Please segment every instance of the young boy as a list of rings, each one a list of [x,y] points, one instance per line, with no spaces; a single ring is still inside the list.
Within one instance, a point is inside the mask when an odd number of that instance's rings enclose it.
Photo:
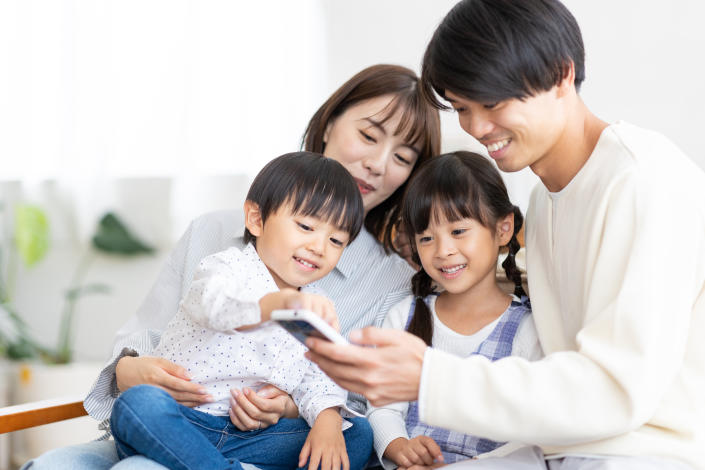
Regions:
[[[268,164],[255,178],[244,204],[246,246],[242,251],[234,247],[204,258],[177,313],[162,336],[156,353],[186,368],[192,379],[205,387],[212,401],[192,409],[182,405],[160,388],[145,385],[129,388],[116,402],[112,412],[111,427],[121,459],[139,453],[170,468],[199,469],[240,469],[242,460],[264,469],[291,468],[310,462],[310,468],[349,468],[363,468],[371,452],[372,433],[364,418],[352,417],[347,423],[342,420],[347,394],[304,358],[305,348],[282,328],[268,321],[273,309],[299,308],[313,311],[337,329],[337,318],[331,300],[300,289],[326,275],[334,268],[345,246],[358,234],[363,222],[363,206],[357,186],[345,169],[335,161],[313,153],[301,152],[281,156]],[[303,419],[283,419],[267,429],[240,432],[229,420],[230,389],[256,388],[269,383],[291,395]]]

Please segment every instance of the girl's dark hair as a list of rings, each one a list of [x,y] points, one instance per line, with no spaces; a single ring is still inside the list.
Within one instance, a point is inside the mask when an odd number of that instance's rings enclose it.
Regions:
[[[514,234],[507,245],[508,255],[502,265],[508,279],[515,284],[515,295],[520,297],[526,295],[522,286],[521,273],[515,263],[515,256],[520,248],[517,236],[524,220],[519,209],[511,203],[506,187],[499,172],[487,158],[475,153],[464,151],[458,151],[435,157],[423,166],[410,181],[403,200],[402,221],[405,232],[411,237],[426,231],[433,216],[435,221],[446,220],[451,222],[467,218],[475,219],[494,232],[498,220],[510,214],[514,214]],[[421,338],[430,346],[433,334],[433,323],[431,314],[423,299],[434,292],[433,281],[422,267],[412,278],[412,290],[416,300],[414,313],[407,330]],[[416,245],[412,242],[412,258],[417,264],[421,264]]]
[[[258,205],[263,223],[284,204],[291,204],[292,213],[307,216],[313,216],[329,222],[350,235],[350,242],[357,236],[362,226],[364,215],[363,201],[356,183],[347,170],[335,160],[310,152],[295,152],[283,155],[272,160],[258,173],[249,189],[246,199]],[[246,227],[244,235],[245,243],[256,242],[255,238]]]
[[[316,112],[310,120],[302,140],[302,148],[308,151],[323,153],[325,146],[323,139],[327,126],[348,109],[364,101],[386,95],[393,95],[394,99],[385,110],[381,122],[385,122],[401,110],[401,119],[394,134],[403,134],[404,140],[411,144],[419,144],[420,153],[411,174],[425,161],[440,152],[440,121],[438,111],[422,98],[419,85],[420,81],[414,72],[407,68],[395,65],[380,64],[366,68],[345,82]],[[368,212],[364,222],[366,229],[382,243],[387,254],[393,249],[392,237],[394,225],[398,222],[400,202],[406,186],[406,182],[391,195]]]
[[[565,78],[573,62],[575,71],[575,86],[578,90],[585,77],[583,40],[577,21],[559,0],[462,0],[448,13],[436,30],[425,52],[422,69],[423,95],[440,110],[447,108],[432,91],[445,98],[445,91],[450,91],[470,100],[482,103],[493,103],[512,98],[522,99],[550,89]]]

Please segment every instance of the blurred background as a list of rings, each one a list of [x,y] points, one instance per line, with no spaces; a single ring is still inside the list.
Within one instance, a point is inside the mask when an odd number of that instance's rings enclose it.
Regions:
[[[300,147],[300,138],[310,116],[330,93],[361,68],[377,63],[397,63],[419,71],[422,53],[437,24],[455,2],[450,0],[272,0],[256,2],[205,0],[0,0],[0,225],[4,256],[0,261],[12,305],[37,343],[55,345],[67,289],[74,287],[75,273],[81,270],[82,282],[105,286],[76,302],[72,328],[74,359],[103,362],[110,353],[113,334],[135,310],[148,291],[170,249],[192,218],[207,211],[240,207],[250,180],[269,159]],[[582,28],[587,52],[587,78],[580,93],[590,108],[606,121],[624,120],[660,131],[676,142],[697,163],[705,169],[705,89],[704,85],[705,3],[700,0],[565,0]],[[136,237],[155,249],[151,254],[124,256],[95,252],[85,269],[81,264],[101,216],[109,210],[116,214]],[[30,267],[12,257],[17,209],[28,204],[41,210],[49,230],[44,256]],[[443,151],[477,147],[460,129],[453,113],[443,113]],[[536,177],[527,171],[505,176],[514,200],[524,211]]]

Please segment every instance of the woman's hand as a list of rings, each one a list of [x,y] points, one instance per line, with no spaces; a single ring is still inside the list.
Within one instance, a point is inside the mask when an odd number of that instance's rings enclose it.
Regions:
[[[162,358],[147,356],[134,357],[130,356],[125,356],[118,361],[115,372],[118,389],[123,392],[133,386],[144,384],[153,385],[165,390],[180,404],[191,407],[212,401],[212,397],[207,392],[206,388],[201,385],[191,382],[186,369]]]
[[[242,390],[232,389],[231,393],[229,415],[232,423],[241,431],[246,431],[266,428],[277,423],[280,418],[298,418],[298,409],[289,395],[285,392],[272,385],[266,385],[256,392],[248,388]]]
[[[306,357],[316,363],[330,377],[343,388],[364,395],[374,407],[401,401],[413,401],[417,399],[424,355],[427,346],[421,339],[405,331],[369,327],[362,330],[353,331],[348,338],[359,345],[337,345],[321,339],[310,337],[305,344],[309,347]],[[372,348],[363,346],[377,346]]]
[[[387,447],[384,452],[384,456],[395,463],[401,468],[407,468],[417,466],[422,468],[429,467],[444,460],[440,448],[433,438],[423,435],[411,439],[401,438],[394,439]]]
[[[338,469],[349,470],[349,462],[344,439],[341,429],[342,419],[337,409],[329,408],[319,413],[314,425],[309,433],[300,453],[298,467],[303,467],[308,460],[308,470],[340,470]]]

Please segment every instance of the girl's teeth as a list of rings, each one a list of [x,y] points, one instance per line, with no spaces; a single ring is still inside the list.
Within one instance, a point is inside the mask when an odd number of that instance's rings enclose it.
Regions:
[[[505,140],[497,142],[487,145],[487,148],[489,152],[494,152],[499,150],[503,148],[509,143],[510,139],[505,139]]]
[[[451,268],[441,268],[441,271],[451,274],[456,272],[466,267],[466,264],[462,264]]]

